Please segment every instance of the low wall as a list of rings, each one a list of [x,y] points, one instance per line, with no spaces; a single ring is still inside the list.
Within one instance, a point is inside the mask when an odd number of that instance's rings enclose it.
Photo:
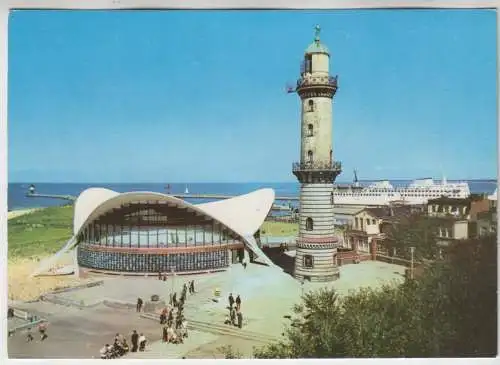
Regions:
[[[97,286],[103,285],[104,281],[102,280],[98,280],[100,281],[89,282],[91,283],[86,283],[70,287],[57,289],[51,292],[45,294],[59,294],[67,292],[94,287]]]
[[[341,250],[343,251],[338,251],[337,256],[337,261],[339,266],[342,266],[348,264],[353,264],[369,260],[371,259],[371,255],[367,253],[359,252],[357,252],[353,250]]]
[[[377,254],[376,257],[377,261],[378,261],[395,264],[404,266],[409,267],[411,267],[411,261],[406,259],[401,258],[394,256],[388,256]],[[420,264],[419,262],[414,261],[414,267]]]

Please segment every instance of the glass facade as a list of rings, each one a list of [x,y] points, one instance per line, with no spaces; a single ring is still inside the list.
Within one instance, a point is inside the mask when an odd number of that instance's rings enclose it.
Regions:
[[[242,242],[236,234],[213,220],[195,211],[170,205],[166,202],[146,201],[125,204],[103,214],[84,227],[78,238],[78,262],[80,266],[99,270],[150,273],[148,272],[168,271],[185,272],[217,269],[229,266],[228,244],[241,244]],[[178,252],[183,248],[193,252]],[[127,248],[132,249],[128,253]]]

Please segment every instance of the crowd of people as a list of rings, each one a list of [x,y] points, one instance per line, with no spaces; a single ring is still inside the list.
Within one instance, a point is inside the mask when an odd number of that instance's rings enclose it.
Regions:
[[[194,279],[188,283],[184,283],[181,292],[179,299],[177,299],[177,292],[171,293],[169,299],[169,303],[166,308],[163,309],[160,315],[160,323],[162,326],[162,342],[178,344],[184,342],[184,338],[188,338],[187,321],[184,315],[184,305],[187,299],[188,292],[191,295],[195,293]]]
[[[142,332],[140,335],[134,329],[131,335],[131,340],[132,348],[130,348],[124,336],[118,333],[115,336],[113,345],[107,344],[102,347],[100,351],[100,355],[101,359],[115,359],[120,357],[128,353],[129,351],[134,352],[141,351],[141,352],[145,350],[146,342],[146,338]]]
[[[238,294],[235,300],[231,292],[228,298],[229,307],[228,305],[229,312],[227,316],[224,323],[230,325],[237,326],[238,328],[242,328],[243,316],[241,310],[241,299],[239,295]]]

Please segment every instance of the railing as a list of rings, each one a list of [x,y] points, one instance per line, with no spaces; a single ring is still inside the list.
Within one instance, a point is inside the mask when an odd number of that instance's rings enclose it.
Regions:
[[[292,166],[293,171],[297,171],[318,170],[326,170],[341,171],[341,162],[337,161],[333,161],[329,162],[294,162]]]
[[[306,75],[297,80],[297,88],[307,86],[320,85],[324,85],[332,87],[337,88],[338,84],[338,76],[316,76]]]

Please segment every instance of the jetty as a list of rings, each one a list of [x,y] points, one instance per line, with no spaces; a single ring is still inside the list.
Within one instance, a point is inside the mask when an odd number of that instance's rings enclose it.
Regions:
[[[73,202],[76,200],[76,197],[71,195],[65,195],[49,194],[45,194],[33,193],[29,192],[25,195],[28,197],[39,198],[43,198],[58,199],[65,200]]]

